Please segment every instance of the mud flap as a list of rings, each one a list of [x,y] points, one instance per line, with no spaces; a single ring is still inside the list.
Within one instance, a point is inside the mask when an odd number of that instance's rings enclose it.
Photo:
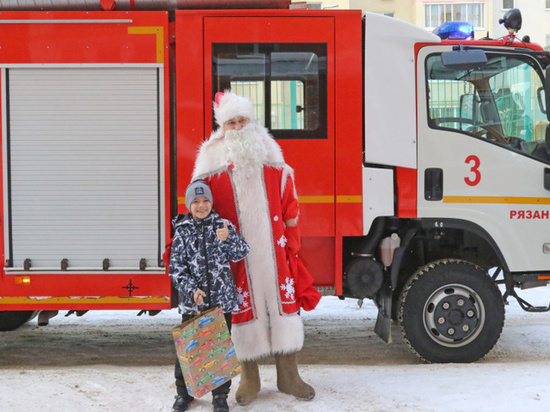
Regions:
[[[375,326],[374,331],[382,340],[388,344],[392,344],[391,328],[392,318],[391,320],[392,300],[392,288],[388,285],[384,285],[380,292],[380,295],[378,301],[378,314]]]

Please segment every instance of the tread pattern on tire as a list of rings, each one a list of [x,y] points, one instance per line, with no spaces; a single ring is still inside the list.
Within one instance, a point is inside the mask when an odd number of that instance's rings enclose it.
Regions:
[[[403,324],[403,316],[406,299],[409,292],[413,285],[422,277],[433,270],[437,267],[452,264],[461,264],[470,266],[478,270],[484,271],[481,267],[465,260],[456,259],[452,259],[443,259],[431,262],[419,268],[408,280],[405,284],[401,292],[399,299],[399,306],[398,319],[401,329],[402,335],[405,341],[412,352],[426,363],[433,363],[421,355],[413,346],[407,337]],[[501,334],[504,324],[504,312],[503,315],[502,322],[500,325],[498,332],[497,338],[491,347],[489,347],[486,351],[478,360],[491,351]],[[488,275],[487,279],[491,279]]]

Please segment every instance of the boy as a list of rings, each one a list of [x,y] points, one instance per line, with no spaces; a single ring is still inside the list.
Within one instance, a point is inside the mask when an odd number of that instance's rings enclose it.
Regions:
[[[224,312],[228,328],[231,329],[231,312],[240,308],[236,288],[230,267],[229,261],[239,261],[249,253],[249,246],[237,232],[232,223],[220,218],[212,209],[212,193],[205,180],[196,180],[189,185],[185,194],[185,203],[191,213],[176,216],[173,222],[175,231],[170,258],[169,273],[174,287],[178,290],[179,300],[178,308],[184,322],[198,313],[199,309],[204,310],[211,307],[220,306]],[[173,408],[174,412],[186,411],[194,398],[188,394],[179,363],[176,359],[175,372],[177,395]],[[229,412],[227,398],[231,384],[230,380],[212,391],[214,412]]]

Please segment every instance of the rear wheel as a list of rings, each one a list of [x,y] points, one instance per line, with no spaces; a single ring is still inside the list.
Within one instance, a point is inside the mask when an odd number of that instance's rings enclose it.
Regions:
[[[36,311],[0,311],[0,331],[8,331],[15,330],[35,317],[37,313]]]
[[[504,303],[499,289],[483,269],[466,261],[456,260],[440,260],[420,268],[405,286],[400,298],[399,319],[405,339],[414,352],[426,361],[439,363],[456,362],[463,363],[477,361],[490,351],[500,337],[504,321]]]

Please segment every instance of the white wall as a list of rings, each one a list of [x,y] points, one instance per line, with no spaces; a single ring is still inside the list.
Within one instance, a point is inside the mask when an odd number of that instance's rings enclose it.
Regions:
[[[522,16],[522,28],[518,34],[519,40],[526,35],[530,35],[531,42],[537,43],[544,47],[550,46],[546,36],[550,36],[550,9],[546,9],[546,0],[514,0],[514,7],[520,9]],[[493,23],[494,31],[490,36],[494,38],[499,38],[508,34],[503,25],[499,24],[498,20],[503,17],[507,10],[502,8],[502,0],[493,0]]]

